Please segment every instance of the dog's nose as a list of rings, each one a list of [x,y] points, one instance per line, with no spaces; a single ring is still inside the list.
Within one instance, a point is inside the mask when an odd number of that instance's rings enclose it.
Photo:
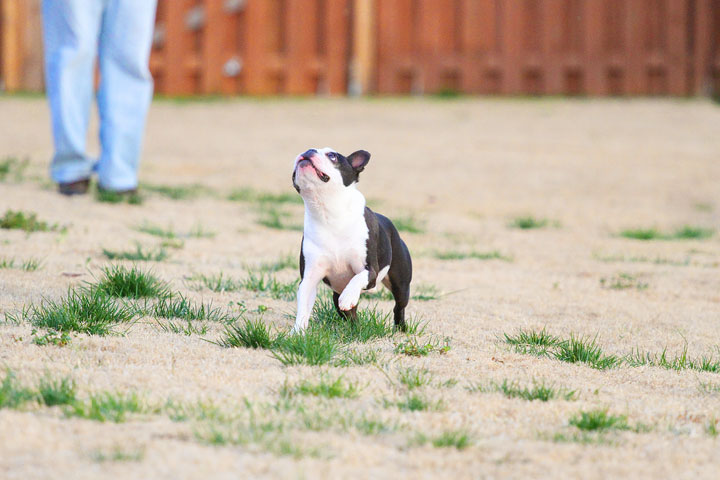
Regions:
[[[317,150],[315,149],[310,149],[300,155],[301,159],[306,159],[310,160],[311,159],[313,155],[317,153]]]

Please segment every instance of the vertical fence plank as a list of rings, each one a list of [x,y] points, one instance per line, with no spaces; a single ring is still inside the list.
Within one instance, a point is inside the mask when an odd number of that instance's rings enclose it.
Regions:
[[[516,95],[522,93],[522,72],[521,68],[523,60],[523,18],[525,14],[524,7],[524,2],[519,1],[503,2],[500,21],[502,34],[502,92],[508,94]]]
[[[683,1],[673,0],[665,0],[665,8],[667,17],[666,62],[668,93],[675,95],[685,95],[689,93],[687,81],[689,77],[689,65],[687,57],[688,9],[687,0]]]
[[[412,0],[383,0],[378,2],[378,65],[377,78],[378,92],[394,94],[409,92],[409,86],[403,84],[403,77],[410,75],[406,69],[410,63],[410,53],[412,49],[412,23],[413,19]]]
[[[644,0],[626,0],[627,4],[624,36],[625,42],[623,46],[625,59],[625,94],[635,95],[648,92],[648,85],[646,72],[647,68],[646,45],[645,41],[647,33],[647,2]]]
[[[317,34],[318,19],[314,16],[316,0],[287,0],[287,10],[284,14],[284,23],[282,27],[286,29],[287,41],[287,54],[285,68],[286,82],[286,94],[302,94],[315,93],[316,77],[317,72],[313,72],[309,67],[316,53],[314,40],[310,42],[310,38],[315,39]]]
[[[564,55],[566,46],[563,43],[562,19],[569,13],[566,10],[567,6],[565,0],[544,0],[541,5],[542,39],[543,53],[542,57],[543,83],[543,93],[558,95],[557,94],[563,93],[563,69]]]
[[[223,60],[224,41],[224,30],[226,26],[226,19],[222,9],[223,0],[203,0],[203,4],[205,13],[205,23],[202,30],[201,53],[201,78],[200,87],[203,94],[219,93],[221,89]]]
[[[590,95],[607,95],[609,92],[607,86],[607,63],[608,59],[605,42],[604,44],[605,32],[605,17],[606,7],[603,2],[598,2],[595,0],[585,0],[584,7],[584,23],[585,39],[584,43],[585,47],[585,53],[584,57],[586,77],[586,93]]]
[[[351,27],[350,20],[350,0],[331,0],[326,2],[327,30],[322,34],[326,36],[326,48],[325,65],[327,89],[330,95],[339,95],[345,93],[347,89],[348,79],[348,62],[350,58],[350,39],[349,32]],[[370,64],[373,57],[371,40],[372,36],[372,24],[368,24],[363,37],[365,41],[365,46],[363,80],[367,86],[368,77],[371,71]],[[334,32],[336,28],[341,31],[336,35],[329,35],[328,32]],[[366,17],[366,20],[371,20],[371,17]],[[370,1],[363,2],[370,5]]]
[[[703,94],[708,93],[709,86],[709,72],[711,64],[711,51],[712,33],[710,29],[711,25],[712,8],[711,0],[696,0],[696,13],[694,21],[695,43],[693,74],[694,81],[693,88],[695,94]]]
[[[194,93],[194,83],[188,74],[188,58],[193,49],[189,38],[185,21],[187,13],[192,4],[192,0],[173,0],[166,7],[165,27],[166,37],[164,49],[164,79],[163,84],[166,94],[173,95],[186,95]]]
[[[23,48],[21,30],[21,20],[23,17],[23,8],[20,0],[4,0],[0,6],[2,9],[2,22],[3,20],[2,33],[3,37],[2,42],[2,68],[4,85],[7,91],[16,91],[21,89],[22,55]]]
[[[267,26],[269,22],[269,16],[271,5],[269,0],[248,0],[245,14],[247,23],[246,34],[244,40],[246,44],[245,69],[245,86],[248,94],[263,95],[271,93],[271,86],[267,79]]]

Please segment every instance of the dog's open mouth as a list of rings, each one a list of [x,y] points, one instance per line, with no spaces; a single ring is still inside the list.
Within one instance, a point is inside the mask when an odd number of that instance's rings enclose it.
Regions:
[[[312,161],[306,158],[305,158],[298,162],[298,167],[305,166],[303,165],[307,164],[311,165],[320,180],[326,183],[330,180],[330,177],[326,174],[318,169],[313,163]]]

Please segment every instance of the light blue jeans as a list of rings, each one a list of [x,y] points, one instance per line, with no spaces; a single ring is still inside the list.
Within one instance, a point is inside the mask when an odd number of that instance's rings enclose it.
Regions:
[[[137,177],[147,111],[152,97],[153,84],[148,65],[154,27],[156,0],[43,0],[43,17],[47,95],[50,107],[55,151],[50,168],[52,180],[63,183],[90,177],[93,171],[97,171],[99,186],[110,190],[124,190],[137,188]],[[100,82],[97,100],[99,113],[101,154],[97,163],[86,155],[86,141],[94,84],[94,67],[96,56],[99,62]]]

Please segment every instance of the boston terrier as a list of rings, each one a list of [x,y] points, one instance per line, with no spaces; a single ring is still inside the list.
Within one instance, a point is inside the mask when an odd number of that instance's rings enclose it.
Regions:
[[[368,163],[371,155],[366,151],[359,150],[346,157],[330,148],[310,149],[296,157],[292,173],[293,186],[303,198],[305,207],[304,228],[299,261],[301,281],[297,295],[297,314],[293,332],[303,332],[307,327],[316,297],[318,283],[323,280],[333,291],[333,302],[340,316],[356,322],[356,311],[361,291],[373,291],[382,283],[391,291],[395,301],[394,320],[396,328],[405,330],[404,312],[409,300],[412,265],[408,248],[389,219],[368,209],[364,196],[356,187],[360,173]]]

